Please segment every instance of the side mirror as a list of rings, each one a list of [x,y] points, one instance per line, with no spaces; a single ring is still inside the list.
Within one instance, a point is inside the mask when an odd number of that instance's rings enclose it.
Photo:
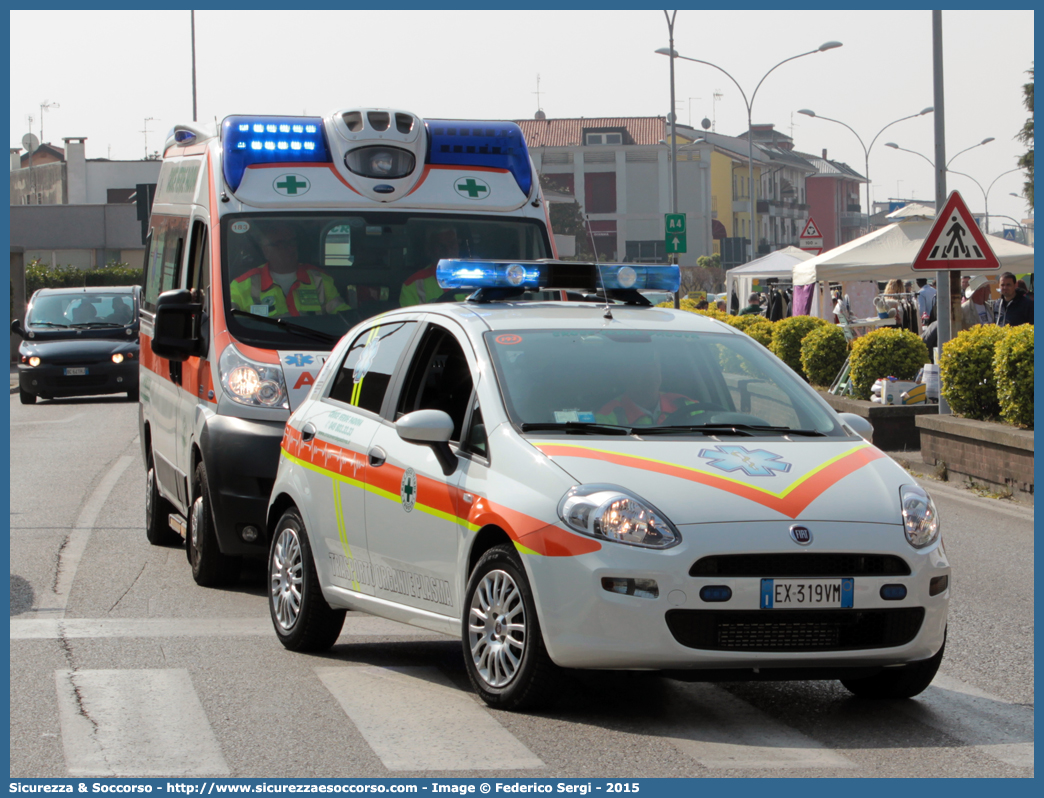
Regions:
[[[452,435],[454,425],[450,416],[445,411],[430,409],[421,409],[405,415],[395,422],[396,431],[400,438],[410,443],[428,446],[432,449],[442,468],[444,475],[448,476],[456,470],[458,459],[453,453],[448,443]]]
[[[16,318],[12,320],[10,328],[12,333],[24,339],[26,335],[25,331],[20,322],[19,319]]]
[[[871,423],[864,417],[852,413],[842,412],[838,414],[842,423],[846,425],[868,442],[872,442],[874,429]]]
[[[192,292],[187,289],[177,289],[162,293],[157,299],[151,348],[155,354],[172,361],[182,362],[194,355],[199,354],[200,338],[199,324],[202,313],[202,303],[192,302]]]

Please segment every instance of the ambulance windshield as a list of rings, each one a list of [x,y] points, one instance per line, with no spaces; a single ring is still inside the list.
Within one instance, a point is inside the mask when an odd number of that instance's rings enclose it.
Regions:
[[[226,217],[222,236],[224,299],[230,333],[245,343],[268,348],[284,346],[326,348],[357,322],[390,309],[429,302],[462,300],[466,295],[445,294],[435,280],[435,266],[440,258],[536,259],[549,257],[548,243],[538,222],[520,219],[359,212],[350,215],[314,214],[274,214]]]
[[[559,429],[570,434],[674,434],[725,434],[742,437],[794,434],[810,437],[845,437],[832,411],[787,367],[746,336],[666,330],[529,330],[487,332],[485,337],[510,416],[524,430],[544,433]],[[567,380],[548,375],[570,375]]]

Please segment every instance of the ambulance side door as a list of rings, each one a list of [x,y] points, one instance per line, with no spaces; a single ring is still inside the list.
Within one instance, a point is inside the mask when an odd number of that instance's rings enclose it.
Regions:
[[[303,478],[307,481],[307,515],[313,551],[321,582],[370,595],[374,593],[364,518],[364,494],[370,490],[368,456],[372,439],[382,423],[380,414],[397,367],[418,327],[416,321],[392,321],[367,328],[353,340],[319,402],[310,403],[306,414],[290,422],[299,428],[293,434],[298,457],[307,463]]]
[[[438,409],[447,412],[455,424],[451,447],[456,445],[473,398],[475,358],[465,334],[441,320],[429,323],[420,336],[405,373],[399,398],[371,442],[369,478],[373,486],[366,494],[367,534],[378,597],[443,615],[458,616],[461,608],[456,576],[459,552],[467,533],[456,485],[460,478],[460,469],[447,476],[431,448],[400,439],[392,420],[419,409]]]

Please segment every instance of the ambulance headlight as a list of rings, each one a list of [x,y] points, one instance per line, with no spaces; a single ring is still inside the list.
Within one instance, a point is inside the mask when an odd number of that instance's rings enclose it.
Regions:
[[[231,344],[223,352],[219,361],[219,368],[221,383],[226,395],[235,402],[248,406],[289,408],[284,378],[279,365],[256,362],[246,358]]]
[[[354,173],[370,178],[392,179],[405,177],[412,173],[416,164],[416,159],[413,153],[398,148],[383,146],[358,147],[345,155],[345,163],[348,169]]]
[[[900,488],[902,514],[905,535],[911,546],[920,549],[934,543],[940,535],[941,526],[936,507],[929,494],[918,485],[905,485]]]
[[[612,485],[584,485],[571,488],[560,501],[558,507],[558,515],[566,526],[578,532],[598,539],[647,548],[664,549],[677,545],[681,540],[680,532],[658,509],[625,489]]]

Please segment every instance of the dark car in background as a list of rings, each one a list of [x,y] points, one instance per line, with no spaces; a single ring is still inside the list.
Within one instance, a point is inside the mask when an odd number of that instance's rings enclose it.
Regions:
[[[135,286],[40,289],[34,293],[28,306],[24,326],[15,318],[10,328],[24,340],[19,347],[19,393],[22,404],[34,404],[38,398],[49,398],[126,393],[130,401],[137,401],[139,394],[139,327],[138,316],[139,288]]]

